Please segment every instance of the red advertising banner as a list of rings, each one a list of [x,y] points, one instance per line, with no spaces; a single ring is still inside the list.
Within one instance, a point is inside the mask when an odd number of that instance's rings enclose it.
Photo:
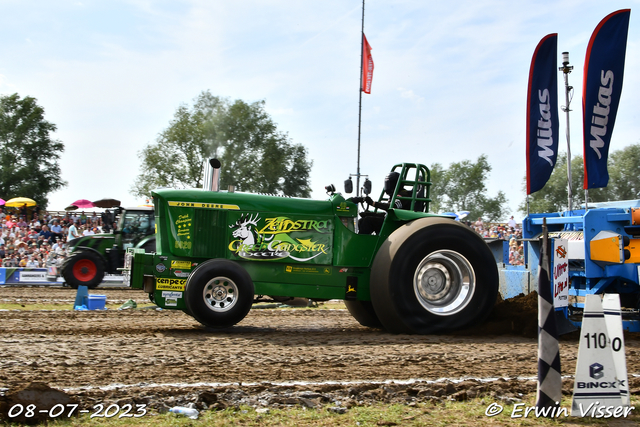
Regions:
[[[366,37],[363,33],[363,50],[362,83],[362,89],[365,93],[370,94],[371,92],[372,79],[374,67],[374,64],[371,53],[371,47],[368,42]]]

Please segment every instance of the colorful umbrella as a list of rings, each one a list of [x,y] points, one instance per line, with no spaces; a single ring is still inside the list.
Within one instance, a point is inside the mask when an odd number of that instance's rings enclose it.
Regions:
[[[25,205],[26,204],[28,208],[29,207],[36,206],[36,202],[33,200],[29,198],[23,197],[17,197],[9,200],[5,203],[5,206],[10,207],[21,207]]]
[[[0,198],[0,206],[4,205],[5,203],[5,201],[4,200]]]
[[[92,208],[96,206],[90,201],[85,199],[81,199],[72,203],[71,205],[78,206],[76,207],[84,209],[87,208]]]
[[[109,198],[105,198],[98,200],[93,202],[93,203],[95,207],[104,208],[110,208],[119,207],[122,203],[118,200]]]

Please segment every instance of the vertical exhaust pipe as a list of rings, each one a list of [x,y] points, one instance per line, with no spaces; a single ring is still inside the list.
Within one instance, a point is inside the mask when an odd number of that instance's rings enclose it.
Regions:
[[[218,192],[219,190],[220,173],[221,163],[218,159],[210,159],[204,161],[203,168],[204,173],[203,184],[203,189],[206,191],[213,191]]]

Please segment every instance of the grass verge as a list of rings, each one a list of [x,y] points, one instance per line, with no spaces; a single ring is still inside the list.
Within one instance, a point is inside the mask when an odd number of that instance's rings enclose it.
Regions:
[[[300,406],[281,409],[256,409],[249,407],[232,408],[221,411],[202,411],[198,420],[192,420],[184,416],[171,413],[158,414],[151,411],[139,418],[117,418],[118,414],[111,418],[91,417],[87,415],[71,419],[50,421],[47,425],[60,427],[99,426],[115,427],[124,426],[157,426],[161,427],[186,426],[282,426],[286,427],[375,426],[545,426],[639,425],[640,417],[634,409],[627,418],[580,418],[561,415],[553,418],[538,418],[533,411],[528,417],[524,417],[525,409],[534,405],[535,395],[530,395],[522,402],[515,404],[504,404],[485,397],[462,402],[448,401],[441,403],[418,403],[414,405],[395,405],[380,404],[369,406],[346,408],[327,406],[311,410]],[[487,408],[493,403],[503,406],[502,411],[493,416],[486,416]],[[570,412],[571,400],[562,401],[562,407]],[[637,407],[640,403],[637,398],[632,398],[632,405]]]

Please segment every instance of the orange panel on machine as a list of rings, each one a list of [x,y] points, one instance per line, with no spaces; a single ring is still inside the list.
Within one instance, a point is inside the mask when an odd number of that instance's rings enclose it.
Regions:
[[[631,208],[632,220],[632,225],[640,225],[640,208]]]
[[[628,249],[631,255],[629,259],[624,262],[627,263],[640,263],[640,239],[630,239],[630,241],[629,245],[624,248]]]
[[[624,255],[621,235],[608,231],[602,231],[590,241],[590,257],[592,261],[606,263],[624,263]]]

